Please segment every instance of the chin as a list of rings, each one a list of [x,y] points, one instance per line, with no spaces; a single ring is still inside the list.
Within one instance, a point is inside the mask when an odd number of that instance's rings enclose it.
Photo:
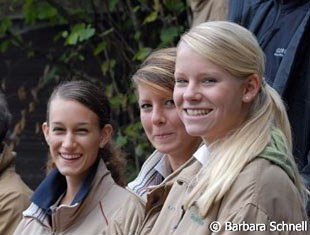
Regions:
[[[200,129],[196,128],[186,128],[186,132],[191,136],[196,136],[200,137],[198,136],[202,136],[206,133],[202,132],[202,131],[201,127]]]

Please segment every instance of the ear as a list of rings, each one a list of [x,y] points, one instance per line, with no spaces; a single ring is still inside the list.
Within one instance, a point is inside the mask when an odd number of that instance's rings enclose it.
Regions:
[[[101,137],[100,144],[100,148],[103,148],[106,144],[107,143],[110,141],[113,129],[112,125],[108,124],[106,124],[101,130],[101,135],[100,139]]]
[[[261,86],[261,79],[257,74],[253,74],[243,81],[243,94],[242,101],[245,103],[249,103],[255,98],[259,91]]]
[[[44,122],[42,125],[42,131],[44,135],[46,141],[49,146],[49,127],[47,123],[48,122]]]

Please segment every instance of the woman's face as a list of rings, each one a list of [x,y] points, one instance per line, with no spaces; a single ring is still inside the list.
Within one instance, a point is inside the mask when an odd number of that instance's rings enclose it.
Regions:
[[[172,97],[172,93],[167,92],[167,94],[155,92],[154,88],[144,85],[138,85],[140,116],[144,130],[149,140],[156,149],[173,157],[177,158],[188,157],[197,146],[201,139],[199,138],[188,135],[182,122],[179,117]]]
[[[225,70],[211,62],[191,49],[186,43],[181,42],[178,48],[177,54],[175,76],[176,82],[174,92],[174,100],[181,118],[185,126],[188,133],[195,136],[201,136],[208,143],[210,143],[218,138],[222,137],[235,127],[239,126],[244,119],[246,115],[248,108],[244,101],[247,97],[243,82],[234,77]]]
[[[47,142],[50,150],[51,156],[56,166],[62,175],[76,179],[83,180],[87,173],[89,168],[94,164],[98,156],[98,150],[106,144],[110,137],[110,126],[108,125],[101,129],[99,127],[99,120],[97,115],[87,107],[76,101],[68,100],[57,97],[50,103],[49,118],[49,123],[44,123],[42,127]]]

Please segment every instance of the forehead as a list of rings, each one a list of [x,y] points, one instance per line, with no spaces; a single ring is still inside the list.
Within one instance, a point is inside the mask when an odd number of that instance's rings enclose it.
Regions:
[[[51,101],[49,109],[49,118],[50,122],[84,122],[98,122],[98,117],[96,113],[95,113],[90,109],[84,105],[77,101],[57,97]]]
[[[172,97],[173,93],[173,91],[168,89],[164,87],[158,86],[150,86],[142,84],[140,84],[137,86],[138,96],[139,100],[149,99],[157,97],[158,98],[163,98]]]
[[[223,68],[223,67],[216,64],[206,57],[192,49],[187,43],[181,42],[178,47],[178,50],[176,62],[175,76],[181,75],[203,76],[207,75],[213,77],[213,76],[218,77],[226,76],[229,77],[235,77]]]

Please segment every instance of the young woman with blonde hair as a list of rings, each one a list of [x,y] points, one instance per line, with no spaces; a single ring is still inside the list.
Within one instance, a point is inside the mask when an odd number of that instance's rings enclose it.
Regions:
[[[303,226],[307,218],[305,212],[306,190],[298,171],[292,155],[292,141],[290,127],[283,102],[278,94],[264,81],[264,55],[255,38],[248,30],[234,23],[217,21],[203,23],[193,28],[182,36],[177,48],[175,79],[174,100],[181,118],[189,134],[195,136],[201,136],[204,142],[208,146],[209,154],[205,155],[206,162],[189,187],[183,187],[183,205],[171,212],[171,202],[180,195],[170,193],[160,214],[150,234],[196,234],[222,234],[239,233],[243,231],[249,231],[253,234],[275,233],[280,234],[297,234],[296,230],[286,231],[293,228],[284,225],[293,224]],[[304,226],[299,234],[308,234]]]

